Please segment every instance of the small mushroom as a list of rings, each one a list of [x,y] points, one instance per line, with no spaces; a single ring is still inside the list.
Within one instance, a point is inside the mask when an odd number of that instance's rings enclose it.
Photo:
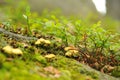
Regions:
[[[68,46],[70,47],[65,47],[64,50],[67,51],[72,50],[76,50],[78,49],[73,46]]]
[[[53,54],[49,54],[44,56],[46,57],[44,58],[50,59],[55,58],[55,55]]]
[[[36,45],[42,44],[41,43],[40,41],[36,41],[35,44]]]
[[[35,45],[37,45],[41,44],[40,40],[37,40],[35,43]]]
[[[65,55],[65,56],[72,57],[73,56],[74,57],[78,55],[78,51],[76,50],[70,50],[66,52]]]
[[[52,43],[48,40],[46,40],[42,38],[38,39],[35,43],[36,45],[43,44],[41,43],[46,44],[50,44]]]
[[[47,44],[51,44],[52,43],[48,40],[43,41]]]
[[[65,47],[64,50],[66,51],[65,56],[71,57],[75,57],[78,56],[78,49],[73,46],[68,46],[70,47]]]
[[[46,40],[42,38],[39,39],[40,42],[44,42]]]
[[[68,50],[72,53],[78,53],[78,51],[76,50]]]
[[[9,46],[5,46],[3,49],[4,52],[11,55],[13,54],[14,56],[14,54],[18,55],[22,55],[23,53],[19,48],[15,48],[15,49],[8,45]]]
[[[10,46],[8,45],[4,47],[3,48],[2,50],[6,53],[9,54],[12,54],[12,49],[14,49]]]
[[[73,54],[69,51],[65,53],[65,56],[71,57],[72,55]]]
[[[12,54],[21,55],[23,55],[23,53],[20,49],[16,48],[17,49],[12,49]]]

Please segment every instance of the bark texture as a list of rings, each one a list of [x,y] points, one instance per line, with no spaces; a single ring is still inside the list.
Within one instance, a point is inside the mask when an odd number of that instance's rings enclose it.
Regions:
[[[107,15],[112,17],[112,18],[120,20],[120,9],[119,11],[120,7],[120,0],[106,0],[107,2],[106,7],[107,5]]]

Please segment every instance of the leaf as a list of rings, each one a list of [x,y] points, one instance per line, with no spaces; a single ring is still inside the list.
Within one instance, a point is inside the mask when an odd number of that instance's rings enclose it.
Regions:
[[[23,16],[25,19],[28,19],[28,15],[27,17],[24,13]]]
[[[31,15],[30,8],[30,6],[27,6],[26,9],[26,15],[29,16]]]
[[[56,24],[52,21],[47,21],[46,23],[45,21],[45,26],[48,27],[54,27],[55,25]]]
[[[77,20],[76,22],[75,20],[75,25],[78,26],[82,25],[81,24],[81,20]]]
[[[45,67],[44,70],[45,71],[54,75],[54,77],[58,78],[59,76],[60,78],[60,71],[55,68],[51,66],[47,66],[49,67]]]

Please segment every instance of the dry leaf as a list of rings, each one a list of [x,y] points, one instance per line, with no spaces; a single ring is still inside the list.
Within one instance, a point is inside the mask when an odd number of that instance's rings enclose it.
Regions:
[[[94,65],[96,68],[97,70],[100,66],[98,62],[97,62],[95,62]]]
[[[116,68],[110,65],[106,65],[107,70],[110,71],[114,70]]]
[[[61,72],[59,71],[55,68],[51,66],[47,66],[49,67],[45,67],[44,70],[47,72],[49,72],[53,74],[59,74]]]
[[[111,71],[115,69],[116,68],[109,65],[105,65],[101,70],[101,72],[105,73],[104,72],[105,69],[110,72]]]
[[[49,67],[45,67],[44,70],[45,71],[50,73],[54,75],[54,77],[59,78],[60,76],[60,71],[55,68],[51,66],[47,66]]]

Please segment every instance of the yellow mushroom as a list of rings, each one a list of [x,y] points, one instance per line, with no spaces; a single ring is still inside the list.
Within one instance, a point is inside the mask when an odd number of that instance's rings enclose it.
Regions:
[[[8,54],[12,54],[12,49],[14,49],[10,46],[8,45],[4,47],[3,46],[3,51]]]
[[[12,49],[12,54],[21,55],[23,55],[23,53],[20,49],[16,48],[17,49]]]
[[[48,40],[43,41],[47,44],[51,44],[52,43]]]
[[[41,44],[42,43],[38,40],[34,43],[37,45]]]
[[[42,38],[38,39],[35,43],[37,45],[42,44],[40,43],[46,44],[50,44],[52,43],[48,40],[46,40]]]
[[[76,50],[78,49],[73,46],[68,46],[70,47],[65,47],[64,50],[67,51],[72,50]]]
[[[50,59],[55,58],[55,55],[53,54],[49,54],[44,56],[46,57],[44,58]]]
[[[70,50],[66,52],[65,55],[65,56],[72,57],[73,55],[73,57],[78,55],[78,51],[76,50]]]
[[[24,53],[19,49],[17,48],[15,49],[8,45],[8,46],[3,47],[3,51],[8,54],[9,54],[13,55],[11,54],[15,55],[14,54],[18,55],[22,55]]]
[[[65,53],[65,56],[71,57],[72,55],[72,53],[68,51],[68,52]]]
[[[76,50],[68,50],[72,53],[78,53],[78,51]]]
[[[45,42],[45,39],[41,38],[38,40],[41,42]]]
[[[40,43],[45,41],[43,40],[45,39],[41,38],[39,39],[34,43],[37,45],[42,44]]]

